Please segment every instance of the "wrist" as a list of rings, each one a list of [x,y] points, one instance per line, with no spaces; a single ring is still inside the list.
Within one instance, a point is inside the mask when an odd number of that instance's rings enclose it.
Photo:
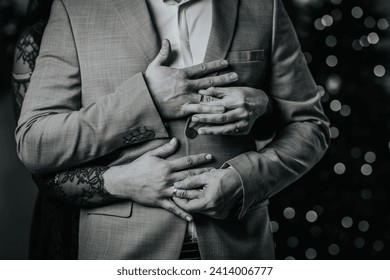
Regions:
[[[124,173],[121,166],[115,166],[107,169],[105,173],[102,176],[104,182],[104,186],[107,192],[113,196],[118,197],[126,197],[126,195],[124,192],[124,187],[123,180],[120,178],[122,177]]]

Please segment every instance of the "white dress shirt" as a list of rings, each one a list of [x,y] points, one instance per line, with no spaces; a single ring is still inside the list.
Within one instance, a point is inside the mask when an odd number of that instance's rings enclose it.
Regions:
[[[212,23],[212,0],[147,0],[148,7],[151,18],[155,26],[157,32],[161,40],[165,38],[170,40],[172,52],[169,61],[168,66],[175,68],[182,68],[202,63],[204,59],[211,29]],[[187,234],[194,242],[197,238],[194,222],[190,222],[187,228]]]
[[[198,64],[203,62],[212,25],[212,0],[184,0],[180,1],[168,0],[147,0],[149,11],[157,32],[160,36],[161,40],[165,38],[169,40],[173,51],[168,65],[175,68],[182,68]]]

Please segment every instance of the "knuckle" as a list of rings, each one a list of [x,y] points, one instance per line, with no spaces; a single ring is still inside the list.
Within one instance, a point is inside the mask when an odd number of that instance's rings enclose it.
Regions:
[[[201,63],[199,66],[199,67],[202,72],[206,72],[207,70],[207,65],[205,63]]]
[[[223,123],[227,122],[227,116],[224,114],[223,114],[219,116],[218,119],[219,122]]]
[[[191,166],[193,164],[193,160],[192,157],[188,156],[186,157],[185,158],[185,162],[187,166]]]
[[[210,86],[213,86],[214,84],[214,79],[211,77],[207,77],[207,79],[209,83]]]
[[[180,198],[186,198],[187,196],[187,190],[183,190],[180,196]]]

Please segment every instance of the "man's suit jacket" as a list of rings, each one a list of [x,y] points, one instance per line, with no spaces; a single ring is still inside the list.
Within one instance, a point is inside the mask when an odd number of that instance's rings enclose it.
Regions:
[[[257,148],[253,134],[242,136],[198,136],[192,129],[192,123],[187,118],[163,122],[155,107],[142,73],[158,53],[161,41],[154,29],[144,0],[55,0],[44,36],[39,57],[24,104],[16,133],[18,153],[23,162],[32,172],[45,173],[61,170],[83,164],[94,165],[116,165],[131,162],[146,152],[167,142],[173,136],[179,139],[181,147],[172,157],[209,151],[216,159],[211,165],[218,167],[229,165],[237,170],[243,184],[243,199],[226,220],[216,220],[200,215],[195,215],[201,255],[205,259],[270,259],[274,257],[274,246],[270,227],[267,204],[268,198],[299,178],[321,158],[329,143],[328,121],[323,113],[317,88],[310,74],[293,28],[280,0],[213,0],[212,28],[204,61],[227,58],[230,64],[229,69],[219,72],[236,71],[240,79],[232,86],[246,86],[266,90],[280,111],[280,125],[275,128],[275,136],[265,136],[266,147]],[[82,209],[80,218],[79,257],[85,259],[176,259],[179,255],[187,223],[165,210],[146,207],[129,201],[92,209]],[[253,132],[261,135],[261,124],[257,123]]]

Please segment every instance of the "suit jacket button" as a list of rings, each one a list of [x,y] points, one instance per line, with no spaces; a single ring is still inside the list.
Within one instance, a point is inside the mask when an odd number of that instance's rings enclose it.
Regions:
[[[187,128],[185,133],[188,138],[192,139],[196,138],[198,134],[196,130],[194,128],[190,127],[191,128]]]
[[[126,140],[125,139],[124,144],[130,144],[132,142],[130,140]]]

